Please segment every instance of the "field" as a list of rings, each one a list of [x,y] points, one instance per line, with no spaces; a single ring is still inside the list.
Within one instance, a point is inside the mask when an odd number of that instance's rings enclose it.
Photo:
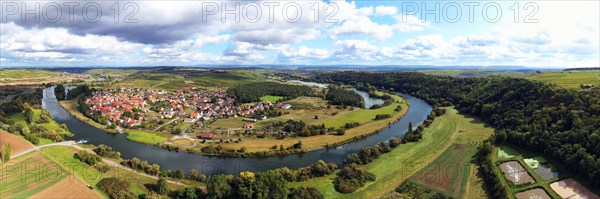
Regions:
[[[57,72],[45,70],[37,69],[0,69],[0,85],[26,84],[37,84],[53,82],[58,82],[71,80],[72,79],[63,77],[61,72]]]
[[[513,184],[518,185],[533,183],[535,183],[535,181],[528,173],[519,162],[515,161],[511,161],[500,164],[500,168],[502,171],[506,179],[511,181]]]
[[[411,179],[424,185],[432,187],[454,197],[461,198],[468,179],[471,160],[476,151],[475,147],[467,145],[453,144],[445,152],[424,168]]]
[[[344,110],[337,109],[333,105],[330,109],[324,108],[307,109],[293,110],[284,110],[290,113],[280,116],[281,117],[270,118],[266,120],[259,121],[255,124],[255,128],[263,128],[276,122],[291,120],[301,120],[308,124],[319,124],[323,122],[321,121],[327,120],[338,117],[343,117],[345,114],[353,112],[348,109],[342,109]],[[353,111],[359,111],[363,109],[356,109]],[[316,115],[318,119],[314,119]]]
[[[281,99],[283,99],[283,97],[282,96],[278,96],[266,95],[268,96],[264,96],[259,99],[264,102],[264,101],[268,101],[274,103]]]
[[[164,137],[159,135],[156,133],[140,130],[128,130],[126,131],[127,135],[127,139],[138,142],[148,144],[155,144],[167,141],[169,137]]]
[[[558,181],[551,184],[550,186],[552,189],[554,191],[563,198],[577,198],[596,199],[600,199],[599,195],[596,195],[580,184],[576,181],[572,179],[566,179],[564,180]]]
[[[533,80],[544,82],[553,83],[565,88],[580,89],[580,84],[592,84],[596,87],[600,87],[600,80],[595,73],[598,73],[600,76],[600,71],[589,70],[585,71],[570,71],[550,72],[534,73],[527,75],[518,75],[515,77],[521,77]]]
[[[146,88],[155,89],[163,89],[169,91],[180,89],[198,88],[214,90],[215,89],[220,89],[224,90],[227,87],[259,81],[266,81],[267,79],[260,74],[260,70],[236,70],[214,71],[203,69],[173,69],[161,70],[157,69],[149,72],[132,74],[133,72],[128,73],[132,75],[128,78],[119,80],[110,84],[109,87],[115,88],[126,87]]]
[[[26,198],[51,186],[64,179],[67,179],[68,171],[59,166],[41,152],[35,151],[16,158],[7,163],[2,163],[2,168],[3,174],[0,181],[0,198]],[[25,171],[21,169],[28,169]]]
[[[523,74],[523,72],[511,71],[493,70],[489,70],[481,69],[483,70],[475,69],[450,69],[446,70],[417,70],[417,72],[419,72],[432,75],[445,76],[471,77],[481,77],[493,75],[508,75]]]
[[[14,135],[3,130],[0,130],[0,147],[4,146],[5,143],[10,143],[12,148],[11,153],[14,154],[27,150],[33,147],[33,145],[20,136]]]
[[[30,198],[79,198],[91,199],[92,198],[105,198],[98,193],[91,190],[80,180],[76,178],[72,180],[68,178],[66,178],[51,186],[46,189],[31,196]]]
[[[381,114],[393,114],[397,106],[407,103],[402,98],[396,95],[392,95],[396,102],[384,107],[376,109],[361,109],[355,110],[351,112],[339,115],[330,119],[325,120],[323,123],[327,127],[333,127],[338,128],[343,126],[347,123],[357,122],[362,124],[363,123],[371,121],[375,118],[376,115]],[[402,106],[403,110],[409,108],[406,106]]]
[[[550,198],[550,197],[544,190],[540,188],[535,188],[537,189],[532,189],[525,191],[517,193],[515,196],[517,199],[528,199],[541,198],[539,199],[546,198]]]
[[[290,183],[292,187],[307,186],[317,188],[326,198],[375,198],[383,196],[396,188],[402,183],[437,158],[450,146],[454,143],[472,142],[476,139],[491,135],[493,129],[486,127],[475,119],[458,114],[455,109],[448,108],[447,114],[435,119],[431,126],[425,129],[422,140],[418,142],[412,142],[400,145],[392,151],[381,156],[377,159],[365,166],[366,170],[376,175],[376,180],[372,182],[367,182],[365,186],[350,194],[342,194],[334,190],[332,182],[334,174],[324,177],[312,179],[305,182]],[[477,188],[474,182],[471,188],[475,194],[483,192]],[[465,138],[474,135],[473,138]],[[461,127],[464,129],[459,133]]]
[[[56,162],[65,167],[73,168],[74,175],[85,183],[93,186],[95,191],[97,191],[103,195],[102,191],[95,186],[102,178],[111,177],[118,177],[127,180],[131,185],[133,191],[137,194],[147,193],[149,191],[145,184],[152,184],[156,183],[156,180],[148,177],[136,174],[115,165],[108,165],[111,166],[109,171],[105,173],[101,173],[93,167],[86,164],[74,158],[73,154],[77,152],[78,150],[72,147],[53,146],[51,147],[47,147],[42,150],[45,153]],[[169,184],[170,189],[179,188],[179,186]]]
[[[499,146],[497,149],[498,153],[498,157],[501,159],[506,159],[513,158],[513,157],[521,155],[518,151],[515,150],[510,147],[506,146]]]

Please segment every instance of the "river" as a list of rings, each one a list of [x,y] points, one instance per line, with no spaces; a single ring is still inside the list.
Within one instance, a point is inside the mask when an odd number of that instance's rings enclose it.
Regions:
[[[377,134],[335,148],[314,150],[301,154],[260,158],[218,157],[170,151],[160,148],[127,140],[125,134],[110,134],[100,129],[94,127],[73,117],[59,105],[54,94],[54,87],[44,88],[42,105],[57,122],[66,124],[68,128],[74,135],[70,140],[78,140],[82,139],[89,140],[88,144],[98,145],[103,144],[111,147],[115,150],[120,152],[123,158],[131,158],[136,157],[142,160],[146,160],[151,164],[155,163],[160,165],[162,169],[168,169],[173,170],[182,169],[186,172],[195,169],[205,174],[214,174],[225,173],[234,174],[243,171],[252,171],[257,172],[282,167],[288,167],[293,169],[310,165],[319,160],[335,163],[341,165],[347,154],[358,152],[363,146],[371,146],[394,137],[402,137],[407,130],[410,120],[416,126],[422,123],[433,108],[422,100],[415,97],[398,93],[408,101],[410,108],[400,120]]]

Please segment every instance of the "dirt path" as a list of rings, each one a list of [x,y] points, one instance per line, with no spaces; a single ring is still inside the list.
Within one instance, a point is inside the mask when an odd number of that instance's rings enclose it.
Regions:
[[[12,155],[11,154],[11,159],[24,155],[33,151],[40,151],[41,148],[53,146],[72,146],[76,144],[76,142],[74,141],[64,141],[66,142],[52,143],[48,144],[34,147],[16,154]]]
[[[159,131],[157,130],[164,126],[169,124],[177,120],[178,119],[180,118],[178,117],[175,118],[168,122],[161,125],[154,129],[154,131]]]

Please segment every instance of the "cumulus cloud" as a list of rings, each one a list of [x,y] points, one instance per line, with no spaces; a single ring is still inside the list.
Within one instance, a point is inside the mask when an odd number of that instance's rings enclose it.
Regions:
[[[395,6],[377,6],[376,8],[375,6],[375,11],[374,16],[392,16],[397,14],[398,10]]]
[[[341,35],[355,35],[362,34],[372,36],[382,40],[389,38],[393,36],[393,31],[391,27],[384,25],[378,24],[370,20],[370,18],[363,16],[357,16],[343,22],[340,26],[337,26],[329,30],[330,37],[335,38]]]

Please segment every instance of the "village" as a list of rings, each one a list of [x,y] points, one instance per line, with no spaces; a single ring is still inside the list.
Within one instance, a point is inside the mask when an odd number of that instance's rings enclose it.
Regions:
[[[235,129],[243,129],[253,128],[253,122],[261,120],[268,119],[265,113],[274,108],[285,109],[291,108],[291,104],[285,104],[280,102],[272,103],[269,101],[265,101],[247,104],[242,104],[236,103],[235,97],[229,96],[227,92],[217,90],[215,91],[200,91],[176,90],[172,92],[168,92],[160,90],[151,90],[136,88],[121,88],[117,89],[103,90],[94,92],[92,96],[85,99],[85,103],[92,112],[106,118],[109,126],[117,126],[127,128],[140,128],[150,130],[154,129],[158,130],[166,124],[177,121],[183,124],[184,129],[180,129],[183,133],[192,126],[197,128],[202,127],[208,122],[223,118],[231,118],[244,117],[242,121],[251,122]]]

